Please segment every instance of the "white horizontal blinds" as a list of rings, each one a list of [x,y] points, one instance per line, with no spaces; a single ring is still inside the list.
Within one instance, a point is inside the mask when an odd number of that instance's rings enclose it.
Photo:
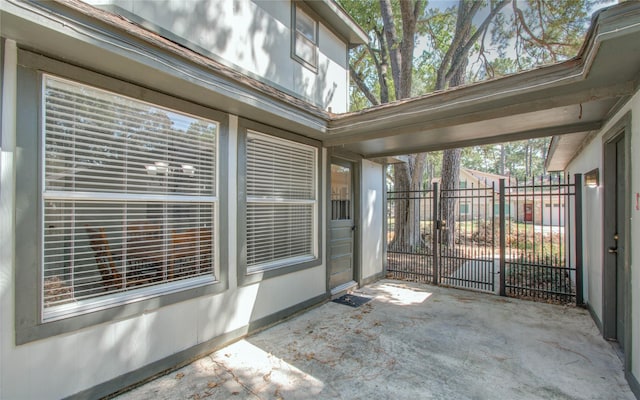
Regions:
[[[75,191],[125,193],[215,195],[215,148],[217,124],[112,93],[65,81],[47,76],[45,92],[47,173],[46,190],[68,190],[71,185]]]
[[[316,163],[317,151],[314,147],[249,131],[247,138],[247,262],[249,271],[259,270],[284,265],[298,260],[315,258],[315,216],[317,212],[316,177]]]
[[[253,198],[277,199],[281,200],[288,199],[315,200],[315,175],[316,149],[310,146],[282,139],[273,138],[259,133],[249,132],[247,142],[247,195]]]
[[[45,75],[44,84],[44,189],[43,320],[65,317],[147,296],[187,287],[205,278],[214,279],[215,263],[216,157],[217,123],[151,105],[140,101]]]

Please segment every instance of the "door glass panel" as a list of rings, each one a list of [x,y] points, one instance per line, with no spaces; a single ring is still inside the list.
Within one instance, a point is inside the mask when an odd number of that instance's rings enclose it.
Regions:
[[[331,164],[331,216],[332,220],[350,220],[352,213],[352,206],[351,202],[352,194],[352,187],[351,168],[344,166],[335,164]]]

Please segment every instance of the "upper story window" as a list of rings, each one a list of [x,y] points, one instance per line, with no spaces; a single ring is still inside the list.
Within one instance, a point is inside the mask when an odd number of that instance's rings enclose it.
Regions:
[[[312,18],[309,14],[302,10],[299,6],[294,6],[294,21],[295,28],[293,31],[293,58],[297,60],[309,68],[315,71],[317,70],[318,50],[318,22]]]
[[[159,295],[213,283],[217,280],[217,151],[219,123],[117,94],[44,74],[43,97],[44,122],[42,207],[43,239],[41,308],[43,321],[56,320]]]

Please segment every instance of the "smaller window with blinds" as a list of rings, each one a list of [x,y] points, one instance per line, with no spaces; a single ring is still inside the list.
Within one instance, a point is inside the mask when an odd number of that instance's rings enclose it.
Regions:
[[[297,5],[293,7],[293,16],[295,29],[292,29],[293,38],[292,57],[313,71],[317,71],[318,47],[318,22],[314,19]]]
[[[317,259],[317,245],[316,241],[318,204],[317,193],[317,149],[311,146],[251,131],[247,131],[246,158],[246,255],[247,273],[263,271],[301,263]]]
[[[111,92],[48,75],[43,75],[43,126],[44,144],[43,189],[42,320],[46,322],[216,282],[217,139],[219,126],[217,122],[169,109]]]

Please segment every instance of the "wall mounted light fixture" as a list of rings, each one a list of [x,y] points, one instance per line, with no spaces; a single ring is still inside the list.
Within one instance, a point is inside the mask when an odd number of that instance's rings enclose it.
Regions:
[[[599,168],[595,168],[585,174],[585,178],[584,183],[585,186],[594,188],[599,186]]]

